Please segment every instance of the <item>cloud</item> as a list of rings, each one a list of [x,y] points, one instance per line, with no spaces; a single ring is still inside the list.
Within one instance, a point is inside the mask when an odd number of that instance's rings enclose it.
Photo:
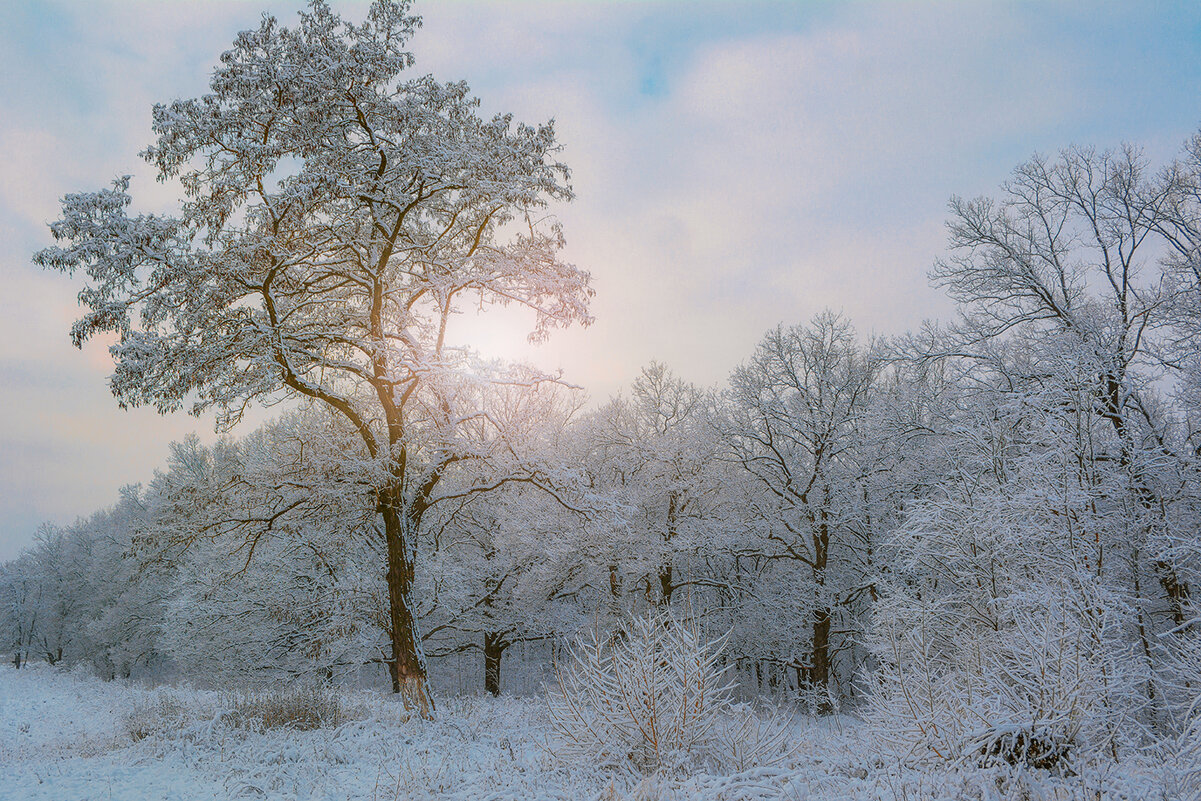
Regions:
[[[500,350],[564,372],[603,400],[655,357],[702,384],[721,381],[771,325],[802,322],[826,306],[845,311],[863,332],[891,334],[949,312],[949,303],[926,284],[925,272],[943,247],[946,198],[989,192],[1026,156],[1077,141],[1111,144],[1124,137],[1146,137],[1172,150],[1194,127],[1199,42],[1170,35],[1180,21],[1107,7],[1059,5],[1053,13],[1035,7],[970,4],[801,4],[485,3],[418,3],[426,24],[413,41],[418,71],[471,82],[487,114],[506,110],[531,123],[554,118],[579,199],[557,211],[566,226],[568,259],[593,272],[597,291],[594,327],[557,333],[544,346],[504,345]],[[0,147],[8,158],[0,179],[0,265],[6,285],[0,307],[0,559],[31,535],[28,521],[45,517],[66,521],[114,499],[119,485],[145,479],[166,454],[166,442],[209,422],[118,411],[103,384],[106,365],[102,344],[81,355],[67,341],[77,284],[34,271],[28,255],[49,242],[45,226],[64,192],[98,188],[122,172],[135,172],[134,192],[152,209],[171,205],[173,188],[154,184],[135,154],[148,142],[151,103],[204,92],[211,66],[237,30],[257,26],[261,4],[248,2],[12,4],[0,41]],[[299,3],[273,3],[270,8],[289,26]],[[513,339],[518,327],[503,321],[494,328]],[[1162,42],[1164,51],[1150,60],[1143,53]],[[362,4],[341,6],[354,17]]]
[[[845,309],[865,329],[893,334],[950,308],[926,283],[925,271],[942,248],[944,204],[950,194],[996,183],[1014,162],[981,160],[998,139],[1053,128],[1071,113],[1076,80],[1062,56],[1023,45],[1023,26],[980,10],[952,14],[943,6],[925,11],[889,9],[868,17],[846,15],[813,30],[771,31],[701,43],[665,82],[670,89],[639,105],[614,105],[603,91],[586,92],[573,74],[553,76],[523,87],[538,105],[554,109],[580,191],[579,200],[563,212],[572,260],[596,270],[596,327],[583,335],[569,335],[551,357],[600,394],[612,392],[644,362],[661,357],[696,381],[720,382],[771,324],[803,322],[823,307]],[[972,50],[988,56],[967,61]]]

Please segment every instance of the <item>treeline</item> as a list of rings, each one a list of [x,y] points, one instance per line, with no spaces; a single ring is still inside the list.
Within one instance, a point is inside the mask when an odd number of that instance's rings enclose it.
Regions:
[[[891,340],[866,340],[834,312],[769,332],[723,387],[697,388],[658,363],[647,366],[621,395],[594,409],[573,389],[545,380],[462,383],[444,390],[479,412],[455,422],[455,456],[442,464],[409,559],[417,630],[425,656],[471,653],[489,693],[502,690],[506,650],[521,642],[560,644],[593,627],[607,630],[650,607],[669,607],[715,634],[729,632],[727,653],[746,687],[800,698],[820,712],[855,704],[901,742],[941,756],[994,746],[1002,734],[1050,760],[1063,744],[1110,753],[1186,735],[1196,725],[1201,661],[1201,317],[1201,142],[1198,135],[1175,162],[1154,170],[1135,147],[1103,152],[1075,149],[1022,164],[994,198],[951,201],[950,254],[931,274],[961,308],[958,319]],[[294,410],[239,440],[176,443],[168,466],[145,486],[127,488],[115,507],[69,526],[42,528],[35,548],[0,568],[0,637],[13,662],[91,663],[105,677],[168,669],[192,677],[336,678],[369,669],[384,677],[393,655],[378,465],[346,420],[315,404]],[[416,428],[408,435],[411,453],[447,445]]]

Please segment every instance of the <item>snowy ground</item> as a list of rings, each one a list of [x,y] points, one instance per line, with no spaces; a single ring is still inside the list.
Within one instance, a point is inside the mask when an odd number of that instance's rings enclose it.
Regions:
[[[271,730],[256,732],[231,725],[221,711],[229,708],[229,696],[214,692],[171,688],[148,689],[34,665],[21,670],[0,669],[0,799],[66,801],[137,801],[247,798],[397,801],[404,799],[613,799],[739,801],[744,799],[914,801],[942,799],[1174,799],[1152,768],[1058,782],[1042,777],[1012,777],[1000,788],[995,774],[924,773],[892,767],[873,756],[864,726],[848,718],[796,720],[797,755],[787,766],[755,769],[728,776],[701,775],[672,780],[622,781],[585,765],[562,765],[547,748],[545,715],[537,699],[442,698],[437,722],[409,720],[393,700],[366,693],[346,696],[355,719],[338,726],[310,731]]]

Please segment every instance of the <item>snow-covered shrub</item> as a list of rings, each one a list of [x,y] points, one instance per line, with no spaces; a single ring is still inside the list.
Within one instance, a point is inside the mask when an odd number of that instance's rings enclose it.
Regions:
[[[790,717],[784,710],[776,710],[759,713],[749,704],[736,704],[716,728],[714,756],[722,768],[731,772],[741,772],[757,767],[773,767],[785,764],[794,756],[799,745],[790,726]]]
[[[1047,770],[1062,770],[1072,756],[1074,745],[1074,733],[1069,730],[1044,723],[1032,724],[1019,724],[1010,723],[985,727],[975,738],[976,747],[975,756],[980,766],[985,768],[1003,764]]]
[[[1182,798],[1201,797],[1201,697],[1199,702],[1186,722],[1184,730],[1177,741],[1173,775],[1171,779],[1175,782]]]
[[[898,608],[894,599],[880,611],[879,665],[874,675],[868,715],[880,731],[880,743],[899,756],[989,767],[1003,764],[1063,772],[1077,754],[1110,753],[1137,738],[1139,713],[1145,703],[1136,658],[1120,640],[1117,613],[1082,588],[1066,582],[1060,586],[1041,586],[1042,599],[1006,597],[1006,608],[993,606],[998,614],[996,627],[973,625],[948,603],[910,600]]]
[[[1066,773],[1079,758],[1100,753],[1115,759],[1124,748],[1146,745],[1155,693],[1146,655],[1139,638],[1140,599],[1130,591],[1129,561],[1119,557],[1126,530],[1104,504],[1119,494],[1121,476],[1100,475],[1092,485],[1080,481],[1057,439],[1047,436],[1054,448],[1013,458],[1002,482],[984,474],[963,486],[949,485],[910,507],[907,520],[888,543],[895,553],[893,570],[882,584],[871,640],[876,662],[868,715],[879,731],[881,746],[902,760],[934,760],[981,768],[1010,766]]]
[[[673,772],[699,762],[712,761],[721,749],[720,729],[733,707],[730,697],[731,683],[724,677],[728,669],[717,666],[725,640],[705,641],[696,629],[664,611],[657,611],[633,620],[608,639],[595,632],[590,639],[578,641],[568,664],[555,667],[556,682],[549,692],[547,702],[555,741],[554,752],[566,762],[586,761],[611,769],[649,774],[659,771]]]
[[[1188,620],[1162,638],[1168,642],[1168,659],[1160,686],[1164,692],[1172,735],[1165,738],[1163,760],[1168,772],[1168,780],[1176,786],[1182,798],[1201,798],[1201,609],[1191,606]]]

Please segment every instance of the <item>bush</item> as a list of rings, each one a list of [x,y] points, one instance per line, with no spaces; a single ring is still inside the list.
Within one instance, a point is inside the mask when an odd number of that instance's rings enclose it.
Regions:
[[[735,706],[716,729],[714,757],[723,769],[733,772],[741,772],[757,767],[782,767],[795,755],[799,744],[795,740],[788,714],[778,710],[758,714],[750,705],[740,704]]]
[[[1181,798],[1190,797],[1201,798],[1201,709],[1195,706],[1183,733],[1177,740],[1176,767],[1176,775],[1172,777],[1177,783]],[[1201,697],[1197,701],[1201,705]]]
[[[955,601],[886,597],[877,609],[874,648],[878,662],[870,679],[866,717],[876,730],[875,745],[888,755],[909,763],[930,761],[980,768],[1009,766],[1042,770],[1063,777],[1076,770],[1076,762],[1100,753],[1115,759],[1120,751],[1138,747],[1146,701],[1146,673],[1133,650],[1121,644],[1125,611],[1117,600],[1070,576],[1054,581],[1048,580],[1027,592],[1012,592],[982,609],[996,609],[997,624],[981,623],[978,613],[958,609]]]
[[[1063,771],[1071,755],[1073,744],[1071,735],[1048,726],[1026,726],[990,729],[976,738],[976,754],[979,766],[985,768],[1000,764],[1052,771]]]
[[[697,761],[713,757],[721,748],[719,736],[724,717],[731,713],[730,683],[725,680],[726,669],[717,666],[725,639],[705,642],[694,629],[664,612],[654,612],[623,627],[611,638],[597,636],[578,642],[569,664],[555,666],[556,683],[547,696],[557,755],[566,761],[589,761],[607,768],[649,774],[659,771],[675,771]]]

